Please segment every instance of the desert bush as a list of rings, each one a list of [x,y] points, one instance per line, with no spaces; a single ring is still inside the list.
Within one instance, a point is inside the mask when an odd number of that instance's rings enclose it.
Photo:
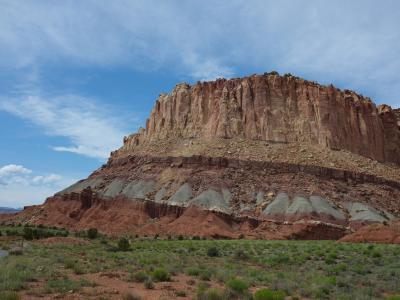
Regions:
[[[76,292],[77,291],[81,289],[81,286],[79,282],[63,278],[65,279],[59,279],[51,280],[47,281],[44,287],[44,291],[47,293],[66,293],[70,291]]]
[[[199,268],[193,267],[189,267],[191,268],[188,268],[186,272],[188,274],[186,275],[192,276],[196,276],[200,275],[201,270]]]
[[[220,256],[219,249],[217,247],[213,246],[211,248],[210,246],[207,250],[207,255],[210,257],[216,257]]]
[[[154,284],[152,279],[150,278],[148,278],[144,283],[144,287],[147,289],[152,289],[154,288]]]
[[[98,230],[95,228],[91,228],[87,231],[87,235],[89,239],[96,239],[98,235]]]
[[[200,275],[200,279],[205,281],[209,281],[211,279],[212,275],[212,271],[209,269],[203,269],[202,271],[201,269]]]
[[[137,272],[133,274],[132,273],[132,277],[133,281],[138,282],[146,282],[144,281],[148,280],[149,276],[143,271],[139,271]]]
[[[248,284],[242,280],[237,278],[235,278],[228,280],[226,283],[227,288],[237,293],[241,294],[245,293],[248,289]]]
[[[85,271],[83,267],[80,263],[75,263],[72,269],[73,269],[73,270],[76,275],[80,275],[85,274]]]
[[[280,291],[274,291],[267,289],[262,289],[255,292],[254,296],[254,300],[283,300],[285,299],[285,295],[284,292]]]
[[[129,238],[124,237],[121,237],[118,242],[118,249],[121,251],[128,251],[130,248],[130,243],[128,239]]]
[[[216,288],[210,288],[212,289],[204,290],[199,290],[197,295],[197,299],[200,300],[228,300],[227,296],[220,290]]]
[[[161,268],[158,268],[153,271],[152,275],[155,280],[159,282],[168,281],[170,281],[170,274],[165,269]]]

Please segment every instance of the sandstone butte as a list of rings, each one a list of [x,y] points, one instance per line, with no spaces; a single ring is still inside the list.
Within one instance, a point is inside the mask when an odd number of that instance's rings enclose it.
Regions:
[[[325,86],[290,75],[281,76],[274,72],[242,78],[224,79],[192,85],[178,84],[170,94],[161,94],[156,102],[145,127],[125,138],[123,146],[112,153],[107,163],[94,172],[87,178],[48,198],[43,205],[27,207],[21,213],[0,217],[6,221],[66,227],[72,230],[83,230],[94,227],[107,234],[168,235],[200,236],[211,238],[288,239],[341,239],[345,241],[364,241],[399,242],[398,218],[400,214],[400,113],[386,105],[376,106],[371,100],[352,91]],[[380,240],[373,237],[378,232],[384,232],[389,238]]]

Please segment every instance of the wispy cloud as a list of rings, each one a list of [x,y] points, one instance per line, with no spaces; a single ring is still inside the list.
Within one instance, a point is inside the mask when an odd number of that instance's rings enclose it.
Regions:
[[[27,96],[20,99],[0,99],[0,109],[23,119],[43,128],[46,135],[64,137],[68,139],[69,144],[65,145],[51,145],[55,151],[63,151],[75,153],[104,160],[108,157],[111,151],[117,149],[122,143],[122,138],[125,133],[122,129],[121,120],[116,119],[110,111],[105,108],[102,108],[100,104],[93,100],[73,95],[68,96],[54,97],[49,100],[38,96]]]
[[[234,76],[240,70],[264,71],[275,69],[307,76],[320,81],[345,83],[346,87],[368,91],[379,100],[395,100],[400,98],[400,56],[400,39],[399,22],[400,2],[392,0],[378,2],[371,0],[337,1],[304,0],[300,1],[274,1],[270,0],[250,1],[207,1],[184,3],[180,1],[82,1],[78,3],[71,1],[30,1],[7,0],[2,2],[0,14],[0,65],[15,68],[46,63],[63,64],[106,67],[125,66],[145,70],[154,70],[161,68],[197,79],[211,79],[222,76]]]

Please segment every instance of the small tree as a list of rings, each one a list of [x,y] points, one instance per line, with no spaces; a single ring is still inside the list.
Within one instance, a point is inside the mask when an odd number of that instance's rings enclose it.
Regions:
[[[121,251],[128,251],[130,248],[130,243],[128,239],[129,238],[124,237],[121,237],[118,242],[118,249]]]
[[[91,228],[87,231],[87,235],[89,239],[96,239],[98,235],[98,230],[95,228]]]

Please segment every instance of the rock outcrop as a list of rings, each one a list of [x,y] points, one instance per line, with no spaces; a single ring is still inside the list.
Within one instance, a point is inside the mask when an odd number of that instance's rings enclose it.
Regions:
[[[12,219],[18,222],[61,226],[79,230],[95,227],[107,234],[174,235],[237,238],[243,236],[247,238],[288,239],[338,239],[349,233],[374,223],[383,224],[394,221],[400,216],[400,151],[399,112],[385,105],[377,107],[371,100],[348,90],[342,91],[332,86],[323,86],[291,76],[279,76],[275,72],[245,78],[198,83],[193,86],[181,83],[171,93],[160,96],[146,124],[146,128],[124,139],[124,146],[112,153],[107,163],[89,176],[51,197],[41,206],[28,208]]]

